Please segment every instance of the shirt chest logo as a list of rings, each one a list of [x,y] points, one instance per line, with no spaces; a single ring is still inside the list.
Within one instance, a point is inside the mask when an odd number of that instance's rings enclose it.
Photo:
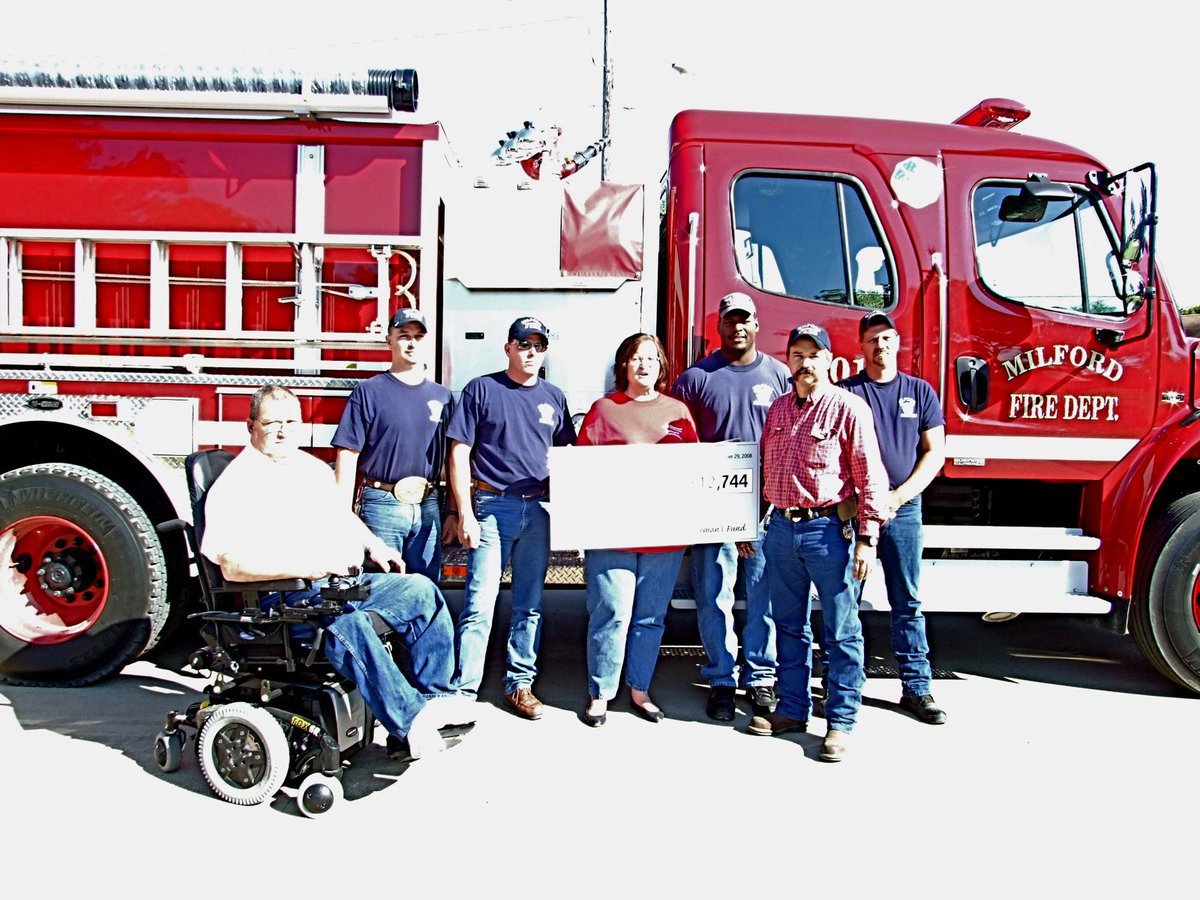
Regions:
[[[900,418],[917,418],[916,407],[916,402],[915,398],[909,397],[901,397],[899,400]]]
[[[553,405],[546,403],[541,403],[537,408],[540,416],[539,423],[549,425],[553,427],[557,424],[555,418],[555,409]]]
[[[429,421],[434,422],[439,422],[444,405],[442,402],[435,400],[431,400],[426,403],[430,412]]]
[[[776,394],[774,388],[770,385],[765,383],[761,383],[753,386],[754,400],[752,405],[759,406],[770,406],[775,398]]]

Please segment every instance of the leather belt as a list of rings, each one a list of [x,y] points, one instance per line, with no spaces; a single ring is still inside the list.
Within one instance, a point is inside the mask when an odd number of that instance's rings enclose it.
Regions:
[[[366,478],[362,478],[362,484],[373,488],[391,493],[398,501],[414,504],[424,502],[436,489],[437,483],[419,476],[410,476],[393,483]]]
[[[827,506],[811,508],[801,507],[794,507],[782,508],[778,510],[784,517],[793,522],[800,521],[807,521],[824,517],[835,516],[837,512],[837,504]]]
[[[473,482],[475,489],[489,493],[519,497],[522,499],[534,499],[546,496],[548,492],[547,488],[541,487],[527,491],[519,492],[512,492],[498,488],[476,478]]]

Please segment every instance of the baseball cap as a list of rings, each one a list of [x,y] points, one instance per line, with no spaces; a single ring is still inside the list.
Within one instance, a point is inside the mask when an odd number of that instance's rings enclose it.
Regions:
[[[508,334],[508,340],[524,340],[533,334],[540,335],[548,341],[549,335],[548,329],[542,321],[532,316],[524,316],[515,320],[510,327]]]
[[[423,330],[428,331],[426,320],[424,316],[418,309],[405,307],[397,309],[393,314],[389,322],[389,328],[399,328],[411,323],[418,324]]]
[[[756,308],[752,299],[743,292],[731,292],[721,299],[719,305],[719,317],[723,318],[727,315],[734,312],[743,312],[751,316],[756,315]]]
[[[827,331],[819,325],[809,323],[792,328],[790,333],[787,346],[789,347],[802,338],[808,338],[818,345],[819,349],[831,350],[830,339]]]
[[[895,325],[891,318],[885,313],[881,311],[872,311],[863,316],[859,325],[859,334],[861,338],[869,328],[880,326],[885,326],[893,330],[897,330]]]

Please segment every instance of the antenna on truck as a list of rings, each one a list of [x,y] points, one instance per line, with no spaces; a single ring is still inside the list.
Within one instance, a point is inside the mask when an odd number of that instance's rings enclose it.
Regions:
[[[235,111],[317,116],[334,114],[390,116],[393,111],[416,112],[418,99],[418,79],[415,69],[369,69],[352,73],[307,73],[291,69],[241,68],[210,69],[139,65],[98,72],[76,67],[56,68],[36,64],[0,70],[0,105],[26,107],[128,108],[150,110]]]

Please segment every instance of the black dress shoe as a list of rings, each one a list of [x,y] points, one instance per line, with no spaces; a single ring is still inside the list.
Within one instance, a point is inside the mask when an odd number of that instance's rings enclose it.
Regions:
[[[649,710],[644,706],[632,701],[630,702],[633,707],[642,718],[650,722],[656,723],[662,721],[665,717],[665,713],[660,709]]]
[[[709,718],[719,721],[733,721],[735,717],[735,700],[736,692],[733,686],[715,686],[710,689],[706,705],[706,713]]]
[[[606,712],[598,715],[593,715],[589,714],[586,707],[580,712],[579,717],[582,722],[590,727],[596,728],[603,726],[606,722]]]
[[[924,723],[934,725],[946,723],[946,713],[935,705],[934,698],[929,694],[923,694],[915,697],[906,695],[902,696],[899,704],[902,709],[910,713]]]

